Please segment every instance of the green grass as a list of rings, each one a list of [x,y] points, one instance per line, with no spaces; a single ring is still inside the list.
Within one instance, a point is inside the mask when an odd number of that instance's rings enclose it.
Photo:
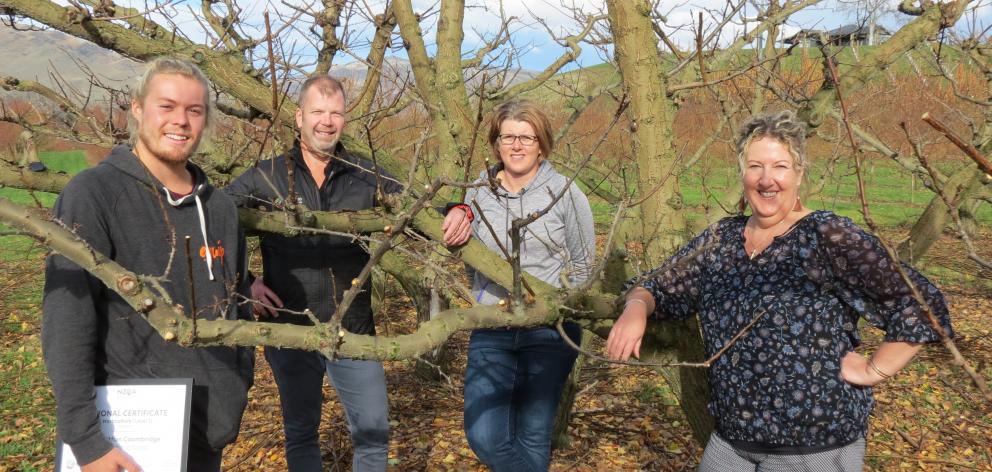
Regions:
[[[54,402],[43,364],[39,339],[40,321],[41,288],[43,284],[43,247],[32,239],[21,236],[0,236],[0,285],[0,413],[5,419],[0,425],[0,470],[38,471],[52,470],[51,455],[54,445],[55,429]],[[85,155],[82,151],[44,152],[39,156],[49,169],[74,174],[87,167]],[[0,188],[0,195],[20,204],[49,207],[54,204],[57,195],[9,188]],[[6,227],[0,226],[0,231],[7,231]]]
[[[42,162],[50,169],[56,171],[65,172],[69,174],[74,174],[89,167],[86,160],[85,152],[80,150],[75,150],[71,151],[54,151],[42,152],[39,156]]]
[[[523,94],[522,97],[542,103],[558,103],[562,101],[562,92],[560,84],[569,84],[585,94],[589,93],[599,85],[611,82],[619,82],[620,74],[610,62],[595,65],[557,74],[554,81]],[[896,59],[885,71],[898,76],[937,76],[941,74],[933,64],[933,54],[929,51],[912,50]],[[810,66],[818,72],[821,68],[822,51],[814,47],[804,49],[796,46],[791,53],[780,60],[779,72],[785,74],[798,74],[803,71],[804,62],[808,71]],[[856,46],[858,47],[832,48],[833,60],[842,75],[847,68],[858,67],[865,57],[874,50],[877,46]],[[743,49],[734,54],[724,65],[708,64],[715,68],[712,73],[722,74],[724,69],[733,71],[738,70],[744,65],[752,64],[757,51],[753,49]],[[955,65],[962,63],[973,68],[976,74],[981,73],[968,58],[963,56],[960,51],[951,46],[945,44],[941,51],[941,57],[944,64]],[[662,53],[662,67],[666,70],[670,70],[682,62],[670,53]]]
[[[889,229],[910,227],[923,212],[935,194],[926,188],[909,172],[892,161],[879,159],[867,164],[864,172],[865,190],[870,212],[873,218],[881,227]],[[818,162],[814,157],[811,169],[807,173],[804,184],[808,189],[817,186],[821,178],[825,180],[821,190],[817,194],[804,196],[804,204],[813,209],[826,209],[850,218],[859,224],[864,224],[854,168],[845,163],[838,163],[830,173],[824,168],[825,162]],[[737,167],[728,165],[715,169],[710,169],[705,178],[706,187],[717,197],[723,197],[728,189],[739,180]],[[703,191],[703,177],[696,169],[680,181],[680,187],[686,205],[690,208],[699,208],[707,199]],[[992,206],[982,204],[976,216],[981,225],[992,225]],[[700,212],[690,212],[689,215],[698,215]],[[711,199],[707,203],[714,204]]]
[[[74,174],[88,167],[84,151],[64,151],[62,152],[43,152],[39,154],[39,158],[51,171],[59,171]],[[34,241],[28,238],[20,236],[0,236],[0,261],[14,259],[21,259],[40,249]],[[35,192],[19,189],[0,187],[0,197],[8,198],[15,203],[26,205],[52,207],[58,195],[42,192]],[[6,226],[0,224],[0,231],[8,230]]]
[[[43,152],[39,154],[40,160],[52,171],[64,172],[70,174],[74,174],[88,167],[84,151],[68,151],[54,152]],[[25,204],[34,204],[39,201],[44,206],[49,207],[54,203],[56,195],[43,192],[30,192],[25,190],[0,187],[0,196],[10,199],[16,203]]]
[[[42,275],[40,268],[41,258],[36,255],[28,259],[22,255],[19,261],[0,261],[5,277],[0,277],[0,288],[3,292],[0,301],[0,413],[5,419],[0,425],[0,470],[5,466],[13,468],[5,470],[39,471],[52,469],[46,458],[52,449],[55,435],[54,402],[42,360],[39,336]]]

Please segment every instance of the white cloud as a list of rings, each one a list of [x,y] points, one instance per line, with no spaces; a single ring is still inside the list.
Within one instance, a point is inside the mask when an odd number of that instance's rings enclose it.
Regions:
[[[506,16],[517,17],[511,32],[514,43],[525,54],[522,58],[529,68],[542,68],[563,51],[562,47],[553,41],[539,19],[556,35],[574,34],[582,28],[568,9],[574,8],[589,14],[605,12],[605,2],[599,0],[466,0],[467,5],[463,25],[465,36],[464,51],[472,51],[498,31],[501,24],[499,13],[501,5]],[[681,48],[695,48],[695,30],[699,12],[704,11],[704,30],[711,31],[728,6],[726,0],[690,0],[675,2],[662,2],[661,12],[666,16],[667,21],[663,28]],[[783,27],[779,38],[793,34],[800,28],[832,28],[857,20],[857,14],[838,0],[826,0],[796,14]],[[319,5],[318,0],[243,0],[238,3],[243,12],[245,26],[252,37],[260,37],[264,29],[262,14],[266,7],[273,10],[273,22],[279,24],[277,9],[288,15],[289,9],[283,3],[299,6]],[[183,33],[196,41],[203,41],[207,36],[196,17],[200,15],[200,0],[177,0],[152,17],[162,23],[167,13]],[[413,0],[414,11],[422,12],[432,10],[435,14],[422,25],[428,47],[432,49],[440,0]],[[739,16],[723,27],[717,45],[727,45],[745,31],[754,28],[755,23],[743,21]],[[279,38],[285,45],[296,43],[298,49],[314,54],[306,33],[307,25],[295,25],[303,31],[288,31]],[[992,22],[992,0],[981,0],[975,6],[975,22],[980,28]],[[374,28],[355,18],[351,25],[354,43],[362,43],[361,38],[368,39]],[[157,0],[116,0],[121,4],[144,11]],[[882,25],[894,27],[908,19],[905,15],[896,13],[882,19]],[[383,9],[386,0],[365,0],[355,4],[377,12]],[[885,2],[888,9],[894,9],[900,0],[859,0],[863,2]],[[745,18],[755,16],[754,7],[749,3],[743,13]],[[351,62],[351,58],[343,54],[336,62]],[[355,50],[355,56],[364,57],[365,51]],[[957,29],[966,29],[962,20]],[[598,58],[590,57],[589,62],[599,62]],[[64,5],[68,0],[54,0]]]

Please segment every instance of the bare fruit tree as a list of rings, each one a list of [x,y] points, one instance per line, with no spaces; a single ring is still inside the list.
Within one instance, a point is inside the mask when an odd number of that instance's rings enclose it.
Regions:
[[[604,334],[617,314],[622,281],[662,263],[675,247],[701,226],[734,212],[740,186],[729,183],[706,199],[704,218],[691,218],[680,188],[694,172],[723,154],[736,122],[767,107],[797,107],[824,140],[841,141],[828,132],[849,125],[860,149],[890,158],[930,180],[939,214],[951,206],[973,208],[988,200],[989,178],[973,168],[946,177],[844,115],[837,96],[851,96],[910,52],[941,46],[933,42],[973,6],[971,1],[905,3],[901,9],[911,20],[882,43],[828,74],[826,64],[836,51],[823,49],[824,64],[800,80],[784,72],[783,61],[797,59],[796,50],[767,40],[759,57],[752,49],[761,38],[774,38],[790,18],[820,0],[731,1],[717,9],[698,8],[688,17],[663,11],[661,2],[610,0],[599,10],[564,4],[556,9],[572,23],[560,28],[525,10],[512,13],[498,5],[444,1],[418,11],[411,0],[396,0],[383,4],[342,0],[271,4],[262,21],[254,20],[232,0],[155,4],[139,10],[104,0],[71,1],[67,7],[47,0],[0,0],[7,29],[55,29],[140,62],[167,54],[192,60],[209,76],[222,117],[214,141],[195,158],[216,182],[225,183],[260,159],[279,153],[292,142],[295,87],[309,74],[335,73],[340,62],[361,63],[367,73],[349,83],[351,127],[345,145],[401,179],[407,189],[375,211],[329,213],[278,202],[269,211],[241,210],[241,222],[250,231],[294,235],[312,232],[347,234],[368,245],[373,258],[338,306],[341,312],[377,266],[397,279],[416,305],[422,321],[413,333],[378,337],[355,335],[340,328],[340,317],[311,326],[193,319],[161,295],[154,278],[133,273],[92,250],[43,211],[0,199],[0,220],[85,267],[142,313],[165,339],[186,345],[277,345],[357,358],[395,359],[421,356],[440,346],[455,331],[485,327],[557,324],[563,319],[578,320],[588,329]],[[475,178],[490,163],[483,130],[489,111],[501,101],[522,96],[547,104],[558,125],[558,149],[551,159],[608,209],[595,280],[583,286],[558,289],[524,274],[510,253],[494,253],[475,240],[459,248],[444,248],[435,203],[460,198]],[[80,68],[108,98],[94,101],[34,81],[5,76],[3,89],[34,93],[50,101],[49,111],[3,109],[2,120],[39,135],[107,147],[127,140],[126,107],[128,90],[104,83],[93,69]],[[712,429],[705,372],[693,363],[705,357],[696,321],[651,326],[644,343],[642,360],[659,368],[676,390],[697,438],[704,440]],[[0,185],[58,193],[68,177],[54,172],[32,172],[13,163],[0,162]],[[561,53],[541,70],[523,71],[519,59],[527,47],[515,33],[525,28],[544,32]],[[465,263],[515,294],[495,306],[476,305],[458,272]],[[679,139],[680,109],[704,102],[714,118],[687,140]],[[991,109],[987,88],[981,98],[969,97],[985,114],[973,141],[979,155],[988,152]],[[978,37],[959,48],[990,78],[986,38]],[[466,31],[466,16],[483,9],[496,26],[485,31]],[[613,65],[609,70],[584,70],[577,61],[584,53],[598,53]],[[956,84],[954,73],[938,54],[935,61],[949,83]],[[939,234],[947,222],[926,223]],[[513,225],[519,232],[529,221]]]

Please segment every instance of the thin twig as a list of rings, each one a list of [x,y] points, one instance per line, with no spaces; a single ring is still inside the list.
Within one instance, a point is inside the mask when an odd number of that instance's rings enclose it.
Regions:
[[[604,277],[607,264],[613,247],[615,235],[626,212],[626,199],[619,203],[609,230],[607,234],[607,239],[604,247],[603,256],[599,263],[591,272],[589,277],[577,290],[584,291],[590,289],[597,281]]]
[[[513,269],[513,300],[518,303],[521,299],[521,284],[522,280],[520,267],[519,252],[522,236],[522,232],[524,228],[546,214],[569,192],[572,185],[579,173],[588,163],[599,148],[606,140],[610,132],[619,120],[628,104],[625,96],[620,101],[611,121],[602,134],[600,138],[576,169],[575,173],[571,175],[557,195],[553,195],[550,203],[542,209],[512,220],[510,234],[512,246],[511,262]]]
[[[972,159],[985,174],[992,175],[992,163],[976,148],[972,145],[966,142],[944,124],[926,112],[921,117],[921,119],[946,137],[954,144],[964,152],[968,157]]]
[[[276,74],[275,59],[272,40],[271,27],[268,10],[264,10],[263,14],[266,31],[266,38],[267,50],[271,80],[272,98],[272,103],[273,111],[271,123],[275,123],[278,117],[280,108],[279,91],[278,78]],[[295,192],[294,158],[292,157],[292,153],[286,153],[285,158],[287,173],[287,180],[288,192],[286,206],[292,210],[294,217],[298,217],[298,207]]]
[[[471,165],[475,151],[483,116],[485,101],[483,98],[487,79],[487,73],[483,72],[482,80],[478,92],[479,100],[476,117],[471,136],[469,148],[469,154],[465,160],[464,171],[465,178],[468,179],[471,171]],[[464,201],[468,190],[464,187],[461,191],[461,201]]]
[[[197,316],[196,295],[194,279],[193,262],[190,246],[191,240],[191,236],[185,236],[185,251],[187,267],[187,276],[190,301],[190,310],[192,322],[192,336],[195,341],[196,338],[196,324]],[[205,250],[209,251],[210,247],[206,247]]]
[[[343,341],[345,332],[341,326],[341,322],[345,313],[361,290],[366,280],[371,276],[373,268],[383,255],[393,247],[395,239],[404,232],[407,225],[413,220],[414,216],[429,205],[432,199],[443,186],[442,180],[438,179],[432,184],[427,186],[426,191],[414,204],[403,217],[396,222],[395,227],[386,232],[387,236],[378,246],[371,255],[369,261],[358,275],[351,282],[350,288],[344,293],[328,324],[337,330],[337,342],[331,352],[333,358]]]
[[[863,177],[861,170],[861,150],[856,144],[850,124],[846,106],[840,88],[836,86],[835,90],[842,110],[842,118],[848,139],[855,156],[856,174],[858,181],[858,190],[865,222],[885,250],[891,262],[892,266],[896,269],[930,323],[935,332],[940,336],[944,346],[953,356],[954,363],[962,367],[987,400],[992,401],[992,394],[983,378],[967,361],[958,349],[956,345],[943,328],[924,297],[903,268],[896,252],[888,242],[882,238],[869,212]],[[831,58],[828,54],[825,61],[835,84],[839,83],[837,71]]]
[[[699,23],[695,38],[697,50],[696,59],[697,57],[700,76],[701,80],[704,84],[709,82],[703,57],[703,13],[701,10],[698,14]]]
[[[476,200],[474,198],[471,202],[480,218],[493,237],[495,242],[502,253],[507,260],[510,260],[510,255],[499,236],[487,218]]]
[[[501,239],[487,218],[476,200],[473,198],[472,203],[475,208],[476,212],[493,237],[495,242],[507,261],[512,263],[512,259],[510,254],[507,250]],[[521,278],[522,284],[529,294],[531,298],[535,297],[535,292],[530,286],[526,279]]]
[[[954,201],[949,197],[941,186],[936,183],[936,172],[923,154],[918,143],[913,140],[909,134],[908,128],[905,122],[901,122],[900,125],[910,143],[915,155],[921,164],[930,174],[934,182],[933,189],[944,202],[948,209],[948,213],[952,218],[958,231],[968,250],[968,257],[978,264],[988,270],[992,270],[992,264],[980,257],[975,249],[971,238],[965,228],[957,210],[958,201]],[[963,191],[958,195],[960,196],[964,193]]]

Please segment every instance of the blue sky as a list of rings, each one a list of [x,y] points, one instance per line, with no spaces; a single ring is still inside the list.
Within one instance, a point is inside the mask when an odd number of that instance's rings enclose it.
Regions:
[[[464,53],[473,52],[483,39],[494,34],[499,26],[499,3],[506,15],[518,17],[512,29],[513,42],[520,48],[519,63],[524,69],[541,70],[551,63],[565,50],[549,36],[547,29],[561,35],[575,33],[580,27],[561,6],[563,2],[591,14],[605,11],[602,0],[505,0],[498,2],[491,0],[466,0],[467,6],[464,26],[465,32]],[[857,17],[851,8],[846,8],[837,0],[826,0],[793,16],[784,29],[786,36],[801,28],[818,28],[829,29],[856,21]],[[667,15],[669,27],[665,28],[680,46],[691,49],[693,42],[691,28],[683,28],[680,32],[675,26],[693,23],[699,11],[723,8],[726,2],[719,0],[689,0],[681,2],[663,2],[662,12]],[[193,18],[193,11],[199,12],[199,1],[174,0],[168,8],[175,17],[179,28],[194,39],[203,38],[202,27]],[[267,8],[271,11],[288,11],[283,1],[269,2],[258,0],[239,1],[247,24],[252,25],[255,37],[263,34],[262,12]],[[298,50],[314,50],[309,45],[305,26],[284,33],[283,38],[287,44],[295,43]],[[578,65],[589,66],[603,62],[603,57],[591,46],[585,44]],[[356,17],[351,24],[356,45],[372,33],[370,25]],[[892,30],[913,18],[896,12],[882,16],[881,24]],[[983,0],[974,19],[978,25],[992,24],[992,13],[988,7],[989,0]],[[745,24],[728,24],[720,42],[725,44],[744,29]],[[337,63],[341,64],[355,61],[355,57],[364,57],[367,51],[357,45],[351,52],[354,57],[344,54],[338,56]],[[419,12],[438,8],[435,0],[413,0],[414,9]],[[433,21],[423,24],[429,50],[434,37]],[[356,3],[367,5],[376,12],[381,11],[384,2],[380,0],[368,0]],[[117,0],[121,4],[130,4],[136,8],[145,9],[146,0]],[[285,0],[285,3],[303,6],[321,3],[316,0]],[[704,14],[704,21],[709,29],[713,27],[713,19]],[[967,29],[967,22],[961,21],[958,30]],[[402,48],[390,54],[404,57]],[[893,10],[898,1],[882,0],[890,1],[889,8]],[[744,11],[746,16],[754,15],[752,9]],[[543,19],[547,27],[541,25],[538,19]],[[270,13],[276,22],[276,14]]]

